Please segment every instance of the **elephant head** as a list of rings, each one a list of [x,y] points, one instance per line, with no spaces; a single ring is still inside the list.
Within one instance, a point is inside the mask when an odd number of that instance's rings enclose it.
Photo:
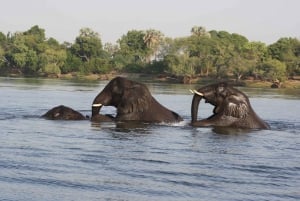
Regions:
[[[163,106],[154,99],[151,94],[147,87],[143,84],[138,82],[132,81],[122,77],[116,77],[108,83],[105,87],[95,98],[92,105],[92,120],[95,120],[103,106],[114,106],[117,110],[115,120],[120,121],[124,121],[131,120],[135,121],[156,122],[170,122],[181,121],[182,119],[179,115],[171,111]]]
[[[192,122],[190,123],[194,126],[221,126],[225,127],[246,128],[268,129],[269,125],[259,118],[252,108],[249,101],[248,97],[242,92],[230,86],[226,83],[219,83],[205,86],[197,90],[191,90],[194,94],[191,107],[191,116]],[[197,120],[199,103],[203,98],[207,104],[208,103],[214,106],[213,113],[214,114],[207,118],[208,119]]]
[[[87,119],[81,113],[63,105],[61,105],[56,107],[55,107],[51,109],[43,115],[42,116],[43,118],[51,120],[82,120]]]

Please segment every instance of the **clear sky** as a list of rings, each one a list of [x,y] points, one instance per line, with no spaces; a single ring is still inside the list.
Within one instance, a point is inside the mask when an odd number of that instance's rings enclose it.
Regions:
[[[46,30],[46,37],[52,37],[61,42],[65,41],[74,42],[75,38],[79,35],[79,30],[84,27],[88,27],[99,33],[103,43],[108,42],[115,43],[119,38],[130,30],[138,30],[155,29],[161,31],[165,36],[174,37],[190,36],[190,31],[193,26],[203,26],[208,30],[227,31],[230,33],[237,33],[246,37],[251,41],[259,41],[269,44],[276,42],[280,37],[295,37],[300,39],[300,0],[0,0],[0,31],[6,34],[8,32],[25,31],[36,25]]]

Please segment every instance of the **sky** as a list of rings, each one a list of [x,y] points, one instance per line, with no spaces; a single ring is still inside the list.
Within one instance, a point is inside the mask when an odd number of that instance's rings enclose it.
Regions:
[[[94,31],[99,33],[103,44],[107,42],[114,43],[130,30],[142,30],[153,29],[161,31],[164,35],[172,38],[189,36],[192,26],[201,26],[205,27],[207,31],[213,30],[239,34],[244,36],[250,41],[259,41],[268,44],[272,44],[282,37],[295,37],[300,39],[300,0],[0,0],[0,31],[4,33],[30,30],[32,26],[37,25],[41,28],[45,29],[47,38],[52,37],[61,42],[67,41],[73,43],[75,39],[79,34],[79,30],[86,27],[90,28]]]

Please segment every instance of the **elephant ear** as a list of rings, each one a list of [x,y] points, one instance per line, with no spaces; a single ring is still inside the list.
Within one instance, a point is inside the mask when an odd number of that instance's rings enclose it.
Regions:
[[[229,116],[237,118],[244,118],[248,115],[249,111],[249,106],[244,96],[234,95],[230,95],[225,102],[226,102],[224,106],[225,107],[224,114],[227,116]]]
[[[129,113],[142,112],[149,109],[150,105],[150,100],[151,102],[152,97],[148,89],[145,85],[138,83],[124,88],[124,92],[119,106],[118,107],[118,111],[121,113],[125,114]]]

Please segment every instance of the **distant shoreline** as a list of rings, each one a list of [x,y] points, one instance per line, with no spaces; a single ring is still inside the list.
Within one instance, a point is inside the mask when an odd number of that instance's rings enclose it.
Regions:
[[[270,88],[273,83],[269,81],[253,80],[249,79],[237,81],[236,83],[234,79],[218,79],[207,77],[202,77],[192,78],[189,83],[185,83],[180,79],[185,79],[181,77],[177,77],[165,76],[154,74],[130,73],[118,73],[114,72],[103,74],[84,74],[73,72],[74,73],[61,74],[57,75],[39,76],[24,76],[20,74],[13,74],[13,73],[5,75],[0,75],[0,77],[23,78],[38,78],[36,79],[43,78],[51,79],[72,80],[98,81],[105,80],[110,80],[117,76],[121,76],[125,77],[138,79],[141,78],[146,78],[155,82],[175,83],[178,84],[207,84],[224,81],[229,82],[235,85],[240,86],[258,88]],[[279,88],[296,89],[300,89],[300,77],[295,79],[290,79],[285,81],[281,83]]]

